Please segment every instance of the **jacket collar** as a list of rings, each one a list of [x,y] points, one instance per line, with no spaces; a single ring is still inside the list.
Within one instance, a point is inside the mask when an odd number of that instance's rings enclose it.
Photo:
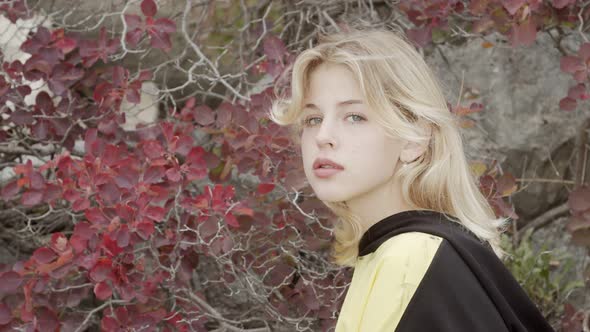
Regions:
[[[387,236],[397,229],[405,226],[411,223],[423,221],[442,220],[446,220],[446,217],[457,219],[452,216],[446,215],[444,213],[432,210],[406,210],[387,216],[371,226],[365,231],[359,242],[358,248],[359,256],[364,256],[373,252],[384,242],[392,236]]]

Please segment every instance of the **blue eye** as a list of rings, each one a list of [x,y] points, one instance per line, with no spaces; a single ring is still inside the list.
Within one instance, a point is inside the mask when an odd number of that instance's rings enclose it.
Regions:
[[[355,117],[355,116],[361,120],[357,121],[355,122],[358,122],[365,120],[363,119],[365,118],[360,115],[356,114],[350,114],[350,117]]]
[[[308,126],[313,126],[313,124],[311,122],[315,119],[320,119],[322,118],[318,117],[311,116],[303,120],[303,125]],[[361,122],[367,120],[362,116],[361,115],[354,113],[352,113],[347,115],[347,119],[349,117],[357,117],[355,118],[359,120],[357,121],[353,121],[353,123],[357,122]]]
[[[320,119],[317,117],[310,117],[306,119],[303,122],[305,126],[311,126],[310,122],[314,120],[315,119]]]

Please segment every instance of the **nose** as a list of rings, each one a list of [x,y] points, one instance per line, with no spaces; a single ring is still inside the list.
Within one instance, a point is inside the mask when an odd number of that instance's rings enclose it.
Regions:
[[[335,131],[332,125],[329,121],[325,121],[326,116],[322,121],[318,131],[316,135],[316,142],[319,148],[321,148],[324,146],[329,145],[334,148],[336,142],[335,135]]]

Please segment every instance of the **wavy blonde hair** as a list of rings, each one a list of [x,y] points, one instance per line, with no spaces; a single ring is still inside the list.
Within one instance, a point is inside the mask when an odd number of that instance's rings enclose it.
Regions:
[[[418,159],[399,169],[395,176],[399,176],[402,187],[403,198],[415,209],[433,210],[454,216],[483,242],[488,242],[498,257],[502,258],[506,253],[500,248],[500,235],[508,226],[508,218],[496,218],[494,211],[477,186],[477,178],[472,172],[465,155],[457,117],[449,110],[439,82],[422,57],[404,36],[388,30],[381,29],[363,30],[353,29],[347,31],[320,36],[317,45],[304,51],[297,56],[291,71],[290,96],[275,99],[269,112],[269,118],[279,125],[288,127],[294,141],[300,145],[302,103],[311,72],[322,63],[343,64],[354,74],[369,107],[377,114],[378,121],[390,135],[412,141],[429,140],[429,147]],[[352,213],[343,202],[322,202],[342,221],[335,223],[334,230],[335,239],[331,254],[333,262],[339,265],[354,267],[357,260],[359,242],[365,230],[358,216]],[[431,128],[431,135],[426,135],[420,128],[425,124]]]

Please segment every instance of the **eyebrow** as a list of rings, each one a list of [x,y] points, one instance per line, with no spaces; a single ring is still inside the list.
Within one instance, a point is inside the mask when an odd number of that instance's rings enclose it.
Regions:
[[[342,101],[338,103],[337,104],[338,107],[350,105],[359,104],[363,104],[363,102],[362,100],[352,99],[353,100],[348,100]],[[308,103],[304,105],[304,108],[311,108],[316,110],[320,110],[319,109],[315,104],[311,103]]]

